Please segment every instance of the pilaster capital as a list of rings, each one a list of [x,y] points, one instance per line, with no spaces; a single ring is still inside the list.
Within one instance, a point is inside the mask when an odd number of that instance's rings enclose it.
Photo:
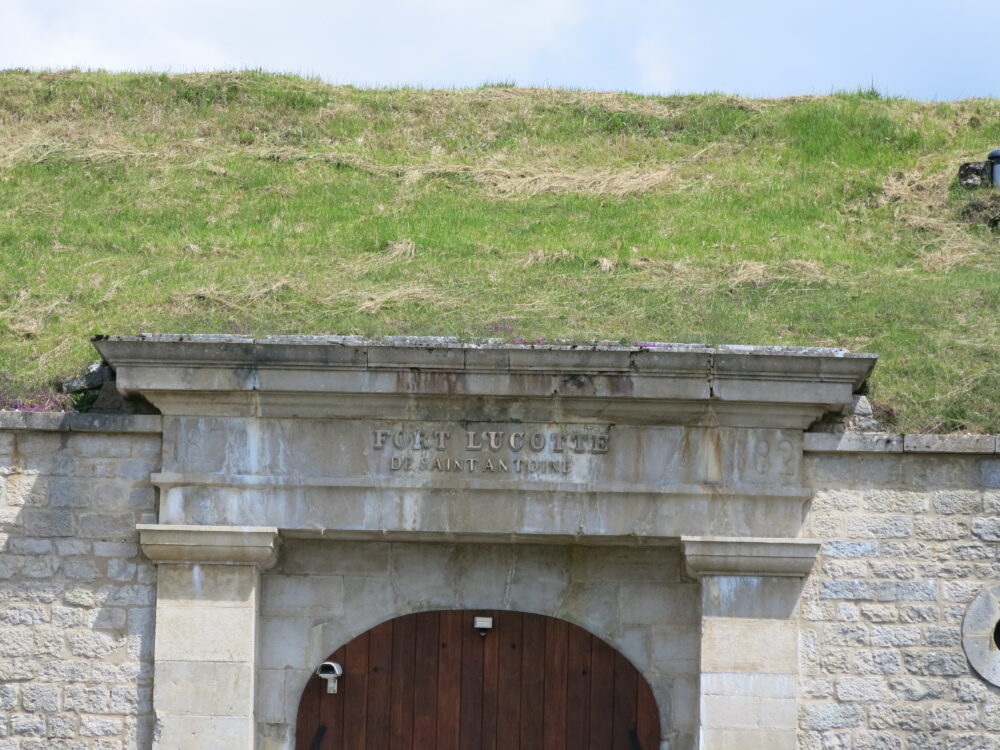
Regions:
[[[698,578],[709,576],[754,576],[805,577],[811,569],[820,547],[820,540],[793,538],[756,538],[683,536],[681,540],[687,573]]]
[[[278,544],[278,529],[274,527],[246,527],[158,524],[137,524],[142,551],[152,561],[158,563],[254,565],[264,568],[270,567],[276,560]]]

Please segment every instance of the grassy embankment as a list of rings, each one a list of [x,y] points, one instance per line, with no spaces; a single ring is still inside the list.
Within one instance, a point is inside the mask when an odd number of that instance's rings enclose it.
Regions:
[[[521,339],[594,339],[842,346],[881,354],[871,398],[903,430],[1000,430],[1000,235],[962,217],[970,196],[953,185],[957,165],[1000,145],[1000,100],[931,104],[881,98],[872,92],[770,101],[713,96],[658,97],[494,87],[466,91],[356,90],[292,77],[245,73],[179,76],[0,72],[0,389],[22,395],[41,390],[95,358],[87,337],[93,333],[174,332],[424,334]]]

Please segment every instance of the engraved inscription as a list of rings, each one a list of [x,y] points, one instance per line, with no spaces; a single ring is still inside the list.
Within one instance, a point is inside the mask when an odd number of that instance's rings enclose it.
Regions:
[[[769,435],[758,434],[753,437],[748,461],[749,479],[776,479],[796,476],[798,468],[796,446],[788,439],[783,437],[779,434]]]
[[[592,433],[580,431],[563,432],[483,431],[467,430],[463,433],[465,440],[464,449],[470,451],[488,451],[497,452],[507,448],[516,453],[526,449],[539,454],[547,448],[556,453],[565,452],[599,454],[608,453],[610,436],[606,433]],[[451,447],[452,432],[441,430],[426,431],[421,429],[403,430],[390,430],[380,429],[374,431],[373,447],[378,451],[390,447],[400,450],[408,449],[445,451]]]
[[[610,446],[610,434],[599,428],[559,430],[512,430],[492,429],[480,430],[456,429],[427,428],[377,429],[373,431],[371,447],[376,451],[389,453],[387,468],[393,472],[415,472],[535,474],[569,475],[573,469],[574,458],[607,454]]]

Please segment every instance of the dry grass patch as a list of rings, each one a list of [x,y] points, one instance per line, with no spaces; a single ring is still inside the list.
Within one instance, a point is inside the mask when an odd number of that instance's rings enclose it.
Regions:
[[[922,253],[919,257],[919,263],[925,271],[933,273],[947,272],[958,266],[963,265],[977,256],[977,252],[966,247],[959,239],[959,235],[956,230],[941,249]]]
[[[954,165],[960,163],[963,155],[955,154],[953,163],[946,169],[935,167],[931,169],[919,168],[893,174],[886,180],[876,205],[890,206],[895,218],[908,228],[925,235],[929,248],[919,255],[918,262],[923,270],[933,273],[944,273],[973,261],[983,252],[987,243],[968,229],[968,220],[963,222],[949,202],[949,190],[954,178]]]
[[[538,264],[558,264],[570,260],[572,256],[567,249],[553,250],[536,249],[527,253],[520,261],[520,265],[526,268]]]
[[[249,281],[241,288],[223,288],[217,285],[211,285],[187,291],[171,294],[173,312],[183,314],[204,306],[242,313],[251,317],[258,317],[263,312],[260,305],[286,290],[294,292],[299,291],[296,285],[286,278],[260,282]]]
[[[258,149],[253,152],[260,158],[272,161],[298,161],[319,160],[358,170],[373,176],[394,177],[411,186],[423,180],[457,178],[471,179],[487,188],[488,192],[499,197],[529,197],[544,194],[556,194],[565,193],[622,197],[651,191],[675,180],[675,172],[671,166],[662,164],[654,168],[630,168],[618,170],[585,169],[571,170],[557,166],[522,166],[514,167],[459,164],[450,162],[429,162],[417,165],[378,164],[360,155],[343,152],[312,153],[290,148],[277,149]]]
[[[445,298],[426,285],[411,285],[392,288],[367,295],[356,307],[356,311],[369,315],[379,314],[384,308],[395,306],[403,303],[415,301],[432,304],[443,308],[447,306]]]
[[[743,287],[747,286],[757,288],[765,286],[772,277],[769,268],[765,263],[754,261],[743,261],[730,268],[727,284],[731,288]]]
[[[29,289],[23,288],[16,293],[0,312],[0,319],[7,328],[18,337],[22,339],[28,339],[36,337],[45,327],[46,318],[56,313],[62,308],[69,304],[66,300],[61,298],[41,299],[33,295]]]
[[[9,142],[0,145],[0,168],[10,168],[19,164],[41,164],[52,161],[72,161],[99,164],[125,161],[130,162],[154,158],[159,154],[137,148],[124,142],[95,143],[88,139],[69,140],[36,139],[30,138],[24,141]]]
[[[417,255],[419,246],[411,240],[405,238],[385,243],[377,252],[366,253],[343,265],[343,270],[351,275],[380,271],[411,262]]]
[[[542,169],[525,169],[515,170],[490,168],[473,170],[472,175],[477,181],[501,196],[531,196],[548,193],[568,193],[588,195],[606,195],[619,197],[648,192],[672,180],[674,172],[669,168],[651,169],[630,169],[617,171],[595,170],[585,170],[574,172],[554,168]]]
[[[615,259],[600,257],[595,262],[600,271],[604,273],[612,273],[618,268],[618,261]]]

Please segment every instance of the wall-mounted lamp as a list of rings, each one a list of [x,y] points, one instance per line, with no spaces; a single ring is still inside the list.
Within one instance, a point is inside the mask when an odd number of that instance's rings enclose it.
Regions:
[[[493,617],[482,617],[476,616],[473,621],[473,627],[478,631],[481,636],[485,636],[487,631],[493,628]]]

